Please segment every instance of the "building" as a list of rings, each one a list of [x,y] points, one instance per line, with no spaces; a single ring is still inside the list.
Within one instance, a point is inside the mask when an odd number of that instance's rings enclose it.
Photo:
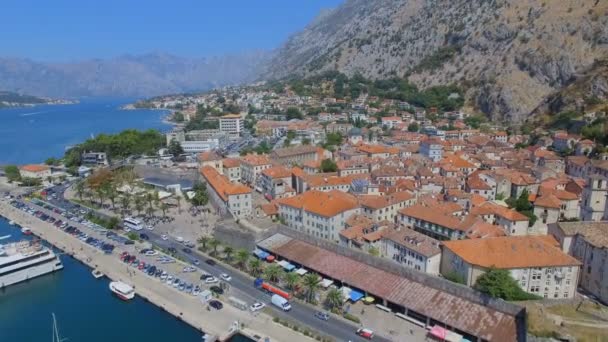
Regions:
[[[22,178],[31,178],[42,179],[42,180],[46,179],[52,175],[52,172],[50,167],[46,165],[38,164],[31,164],[25,165],[19,167],[20,174]]]
[[[403,123],[401,117],[395,116],[390,116],[388,117],[382,117],[381,120],[382,126],[386,127],[388,129],[392,129],[399,125]]]
[[[336,242],[339,242],[339,232],[345,228],[345,223],[348,217],[360,211],[356,197],[352,195],[339,191],[335,190],[327,192],[312,190],[293,197],[277,200],[277,204],[279,209],[279,215],[288,227],[297,231],[319,238]]]
[[[258,178],[262,171],[271,167],[273,165],[267,155],[249,154],[241,158],[241,177],[242,181],[252,186],[257,186]]]
[[[240,136],[244,130],[244,121],[240,114],[231,114],[220,117],[219,122],[220,132],[226,132],[229,136],[232,139],[240,137]]]
[[[319,148],[315,146],[309,145],[302,145],[298,146],[277,149],[271,152],[270,156],[271,160],[277,163],[288,166],[301,165],[308,161],[313,161],[319,159]]]
[[[442,246],[441,273],[445,276],[451,274],[456,274],[463,278],[467,286],[474,286],[478,278],[491,268],[508,270],[524,291],[546,298],[557,299],[569,299],[575,296],[581,263],[571,256],[563,252],[553,237],[549,236],[511,236],[469,240],[449,241],[443,242]]]
[[[275,166],[270,168],[263,170],[260,176],[260,186],[265,197],[270,200],[283,197],[287,195],[295,195],[295,191],[291,186],[291,171],[282,166]]]
[[[81,156],[81,163],[85,165],[96,166],[105,166],[109,165],[108,159],[107,158],[107,154],[104,152],[84,152]]]
[[[582,201],[581,212],[581,221],[599,221],[605,219],[606,208],[607,204],[606,198],[608,194],[608,180],[606,177],[598,175],[592,175],[587,178],[581,197]]]
[[[442,159],[443,153],[443,146],[442,142],[438,139],[429,139],[420,143],[420,148],[419,153],[424,156],[434,161],[438,161]]]
[[[428,207],[418,204],[400,210],[398,219],[400,224],[407,227],[438,240],[456,240],[466,237],[466,229],[461,226],[461,221],[456,217],[448,214],[437,208]]]
[[[605,304],[608,304],[608,222],[604,221],[602,222],[560,222],[549,225],[549,234],[556,238],[562,247],[562,251],[571,255],[582,263],[582,270],[579,280],[579,284],[583,289],[596,297]]]
[[[405,191],[401,192],[397,192],[386,196],[374,195],[363,195],[358,197],[361,208],[361,213],[375,222],[385,221],[396,222],[399,210],[411,206],[415,203],[415,196],[408,192]]]
[[[236,182],[241,180],[241,163],[239,159],[231,158],[224,158],[222,161],[223,174],[232,182]]]
[[[434,275],[439,275],[441,258],[441,250],[439,241],[410,229],[406,228],[400,228],[393,230],[387,230],[383,235],[381,239],[380,250],[381,255],[391,259],[401,265],[423,272]]]
[[[219,173],[224,173],[223,170],[223,159],[213,151],[207,151],[209,152],[204,152],[200,153],[197,157],[199,163],[199,167],[208,166],[215,168]]]
[[[221,214],[225,214],[229,213],[236,217],[244,217],[252,214],[252,190],[248,187],[239,183],[233,183],[229,181],[227,177],[219,173],[215,168],[208,166],[201,167],[201,174],[204,180],[208,185],[207,189],[209,194],[210,200],[220,212]]]

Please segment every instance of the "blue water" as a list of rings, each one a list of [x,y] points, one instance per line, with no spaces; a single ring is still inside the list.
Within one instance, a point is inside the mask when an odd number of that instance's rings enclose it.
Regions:
[[[51,341],[52,323],[51,313],[55,313],[62,337],[69,338],[69,342],[130,342],[134,341],[157,342],[174,341],[178,342],[201,341],[201,333],[149,303],[139,298],[126,303],[112,296],[109,291],[107,279],[96,280],[90,275],[91,270],[70,257],[61,255],[64,270],[0,290],[0,342],[26,342]],[[161,121],[163,113],[158,111],[119,111],[116,107],[125,102],[113,101],[88,101],[72,106],[45,106],[23,109],[0,110],[0,163],[20,163],[39,162],[51,155],[60,156],[67,145],[76,143],[88,137],[91,133],[114,132],[127,128],[151,128],[168,129]],[[11,240],[23,238],[18,228],[9,226],[5,219],[0,218],[0,236],[11,234]]]
[[[43,162],[48,157],[62,157],[66,147],[83,141],[93,135],[101,133],[115,133],[128,128],[144,129],[151,128],[167,130],[171,127],[162,122],[162,117],[166,115],[166,111],[136,110],[125,111],[118,108],[129,100],[114,99],[84,99],[81,103],[72,105],[47,105],[32,107],[0,110],[0,164],[17,164]]]

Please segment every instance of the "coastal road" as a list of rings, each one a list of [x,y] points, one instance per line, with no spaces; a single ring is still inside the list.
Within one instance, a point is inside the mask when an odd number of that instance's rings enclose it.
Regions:
[[[253,280],[239,272],[234,272],[218,262],[213,267],[204,262],[208,259],[195,251],[185,254],[183,245],[173,240],[163,240],[159,234],[153,231],[144,230],[149,237],[148,242],[165,250],[171,247],[177,249],[177,254],[185,260],[195,261],[195,259],[199,261],[199,268],[206,273],[219,277],[220,273],[228,273],[232,278],[230,285],[230,295],[243,299],[250,304],[257,301],[264,302],[274,315],[284,319],[298,322],[308,327],[312,330],[334,338],[338,341],[367,341],[354,333],[359,327],[332,316],[327,322],[314,317],[316,309],[296,301],[292,302],[292,310],[284,312],[273,306],[270,302],[270,296],[253,286]],[[56,206],[68,210],[77,208],[74,204],[64,199],[63,193],[68,186],[62,185],[53,189],[58,195],[56,199],[51,199],[47,201]],[[376,335],[374,341],[388,342],[392,340]],[[107,216],[99,211],[99,216]],[[365,327],[372,329],[374,327]]]

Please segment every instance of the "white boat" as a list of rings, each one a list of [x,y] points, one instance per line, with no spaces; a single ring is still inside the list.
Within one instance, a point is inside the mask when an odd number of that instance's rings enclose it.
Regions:
[[[135,294],[134,288],[127,284],[119,281],[113,281],[115,282],[110,282],[109,287],[111,291],[121,299],[124,300],[130,300],[134,298]]]
[[[32,233],[31,229],[26,227],[23,227],[21,230],[21,232],[25,235],[31,235]]]
[[[98,270],[96,269],[92,271],[92,274],[95,279],[98,279],[104,276],[104,274]]]
[[[62,269],[63,266],[58,256],[50,249],[44,246],[38,241],[26,241],[22,241],[5,244],[0,244],[0,288],[11,285]]]
[[[9,225],[15,225],[16,224],[15,221],[11,220],[10,222],[9,220]]]

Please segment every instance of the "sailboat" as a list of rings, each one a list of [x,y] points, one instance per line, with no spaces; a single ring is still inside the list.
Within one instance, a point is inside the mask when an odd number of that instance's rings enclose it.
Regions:
[[[57,325],[56,318],[54,313],[52,313],[53,321],[53,337],[52,341],[55,342],[61,342],[69,340],[66,338],[62,338],[60,337]]]

